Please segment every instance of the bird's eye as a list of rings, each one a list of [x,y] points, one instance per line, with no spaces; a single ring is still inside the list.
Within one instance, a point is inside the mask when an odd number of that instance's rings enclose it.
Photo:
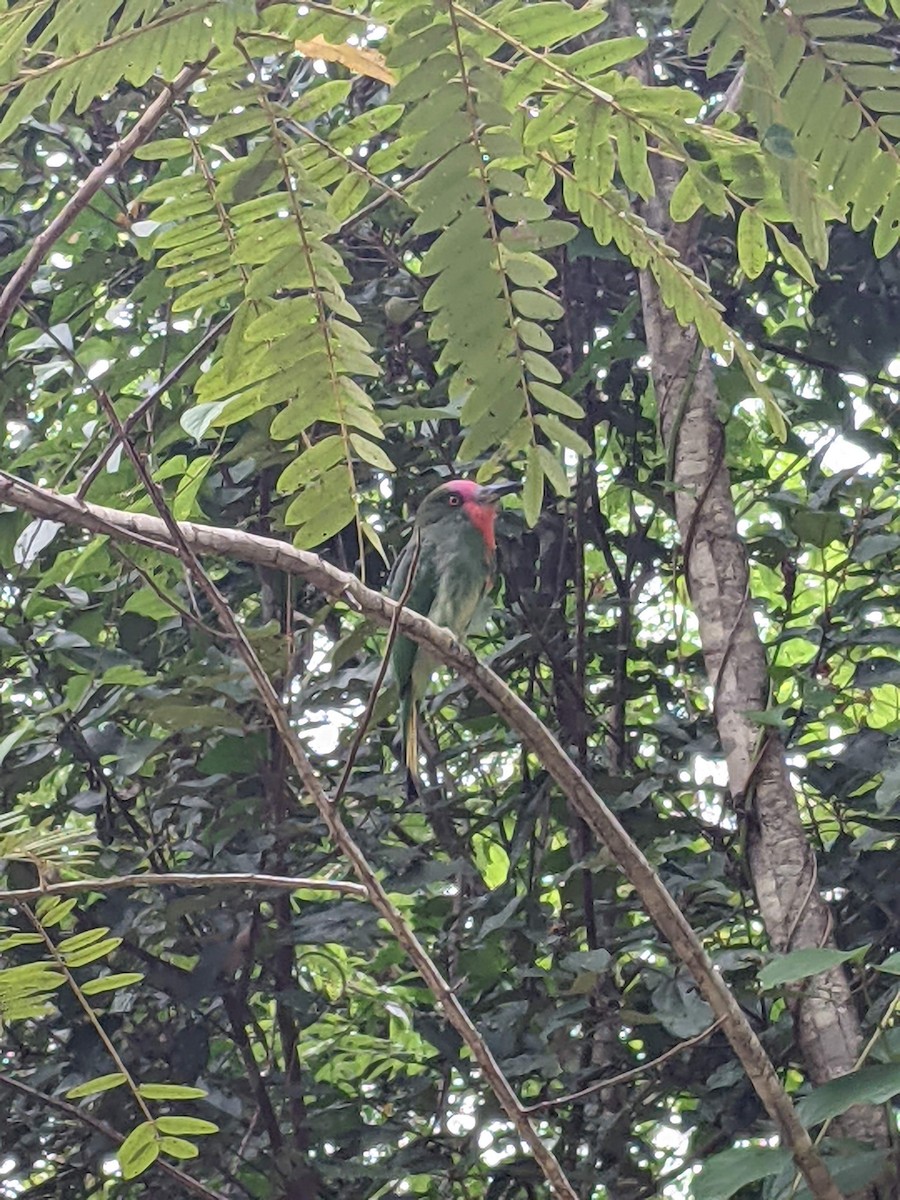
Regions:
[[[460,503],[460,499],[458,495],[454,493],[450,493],[448,499],[448,504],[451,506],[458,506]]]

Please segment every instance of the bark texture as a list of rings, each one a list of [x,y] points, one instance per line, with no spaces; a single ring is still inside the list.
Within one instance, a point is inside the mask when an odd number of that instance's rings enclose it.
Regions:
[[[727,763],[730,791],[740,820],[745,823],[748,865],[769,941],[776,952],[834,945],[831,914],[817,886],[816,859],[801,821],[780,738],[752,721],[746,714],[766,709],[768,698],[768,660],[754,620],[747,553],[739,532],[724,448],[724,430],[717,416],[718,397],[710,359],[693,328],[683,328],[663,304],[652,274],[643,270],[640,277],[642,307],[662,438],[672,470],[676,517],[682,541],[686,582],[697,618],[705,664],[714,695],[714,716]],[[805,981],[790,996],[800,1057],[812,1081],[818,1084],[854,1070],[863,1045],[859,1021],[844,969],[838,968]],[[666,160],[656,174],[657,198],[647,205],[644,216],[688,262],[694,257],[695,225],[673,225],[668,217],[668,200],[679,176]],[[887,1125],[879,1108],[856,1108],[841,1119],[841,1133],[875,1145],[887,1145]]]

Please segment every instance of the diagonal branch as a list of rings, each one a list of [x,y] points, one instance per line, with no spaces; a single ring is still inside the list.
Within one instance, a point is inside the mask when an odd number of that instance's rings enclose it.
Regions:
[[[398,619],[399,631],[426,648],[439,661],[459,671],[518,734],[551,775],[578,814],[603,841],[640,898],[644,908],[693,975],[765,1107],[818,1200],[839,1200],[840,1196],[782,1086],[773,1065],[733,995],[708,958],[699,939],[641,851],[549,731],[527,705],[448,631],[406,608]],[[402,920],[326,798],[276,698],[273,719],[285,738],[301,777],[318,804],[332,835],[369,891],[369,895],[421,972],[447,1016],[472,1051],[520,1132],[527,1126],[530,1147],[537,1138],[520,1105],[461,1006],[408,926]],[[271,538],[186,522],[177,524],[178,537],[194,552],[235,560],[250,561],[303,577],[333,599],[345,599],[353,608],[383,625],[390,625],[397,607],[392,600],[360,583],[354,576],[331,566],[317,556]],[[141,539],[177,556],[176,540],[166,522],[154,517],[86,504],[0,472],[0,500],[35,515],[124,540]]]

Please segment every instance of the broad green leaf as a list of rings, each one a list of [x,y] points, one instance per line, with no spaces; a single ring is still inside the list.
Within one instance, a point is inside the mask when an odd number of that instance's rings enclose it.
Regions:
[[[824,948],[807,948],[776,956],[758,974],[760,985],[765,988],[772,988],[811,977],[849,961],[861,959],[870,947],[865,945],[855,949],[846,951]]]
[[[96,927],[59,941],[57,945],[57,950],[64,955],[90,946],[106,937],[109,933],[109,927]]]
[[[790,1151],[778,1147],[749,1146],[734,1148],[712,1156],[703,1163],[700,1172],[691,1183],[694,1200],[728,1200],[747,1185],[776,1174],[785,1169],[791,1162]]]
[[[37,903],[35,909],[36,915],[44,928],[48,929],[61,924],[77,905],[77,898],[63,900],[57,897],[42,897]]]
[[[98,942],[83,949],[63,953],[66,965],[71,969],[84,966],[108,955],[121,944],[122,939],[118,937],[112,937],[102,941]]]
[[[496,21],[500,28],[516,40],[536,49],[546,49],[593,29],[606,19],[605,6],[590,0],[579,9],[575,9],[560,0],[545,0],[545,2],[522,5]]]
[[[44,939],[39,933],[18,933],[7,937],[0,939],[0,952],[5,952],[23,945],[43,944]]]
[[[146,1100],[175,1100],[202,1099],[208,1094],[204,1089],[183,1085],[164,1083],[141,1083],[138,1088],[138,1092]]]
[[[521,316],[531,319],[540,320],[559,320],[563,315],[562,306],[552,297],[545,293],[531,290],[517,289],[512,291],[511,298],[514,307]]]
[[[164,1136],[159,1139],[159,1146],[160,1152],[178,1160],[185,1160],[199,1157],[199,1147],[184,1139],[171,1136]]]
[[[543,473],[537,445],[533,443],[528,447],[527,460],[522,497],[523,511],[526,522],[529,526],[534,526],[540,514],[543,502]]]
[[[350,435],[351,444],[360,458],[379,469],[390,472],[395,470],[394,464],[385,452],[377,444],[356,433]]]
[[[341,437],[336,435],[330,435],[306,450],[283,471],[278,480],[278,489],[283,493],[290,493],[302,489],[340,462],[345,458],[346,448]]]
[[[182,1135],[180,1134],[197,1135],[213,1134],[218,1132],[218,1126],[209,1121],[195,1117],[179,1115],[168,1115],[157,1118],[156,1125],[160,1132],[167,1134]]]
[[[745,208],[739,217],[737,236],[738,261],[748,278],[755,279],[764,271],[768,256],[765,223],[754,208]]]
[[[69,1100],[87,1097],[119,1087],[126,1082],[126,1076],[122,1073],[117,1072],[95,1078],[71,1089],[65,1094]]]
[[[95,995],[135,985],[143,980],[144,975],[139,972],[109,974],[84,982],[80,986],[84,995]]]
[[[584,411],[581,405],[566,394],[558,389],[537,381],[530,381],[528,386],[531,394],[542,406],[567,417],[578,420],[584,418]]]
[[[866,1067],[832,1080],[816,1088],[798,1103],[797,1110],[801,1120],[810,1127],[837,1116],[858,1104],[881,1104],[890,1100],[900,1092],[900,1064],[893,1063]]]
[[[156,1125],[152,1122],[144,1122],[133,1129],[117,1151],[116,1155],[124,1180],[132,1179],[137,1177],[150,1167],[156,1160],[160,1151]]]
[[[590,447],[583,437],[567,426],[555,416],[544,414],[538,414],[535,419],[537,424],[554,441],[582,456],[589,456],[591,452]]]

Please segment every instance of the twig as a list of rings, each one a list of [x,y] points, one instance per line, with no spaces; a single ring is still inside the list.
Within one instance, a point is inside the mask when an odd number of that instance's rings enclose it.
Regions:
[[[212,873],[149,872],[135,874],[57,882],[27,889],[0,891],[0,903],[28,902],[49,895],[75,895],[93,892],[101,893],[114,890],[173,885],[193,889],[207,887],[246,887],[292,891],[303,890],[331,891],[366,898],[367,892],[363,885],[349,881],[310,877],[297,877],[252,873]]]
[[[535,1113],[569,1104],[577,1103],[603,1090],[632,1080],[692,1047],[706,1040],[712,1033],[723,1025],[725,1018],[721,1017],[699,1033],[678,1043],[657,1057],[634,1068],[588,1086],[576,1092],[556,1097],[528,1106],[525,1111],[529,1113]]]
[[[207,61],[183,68],[172,83],[166,86],[126,135],[116,143],[104,160],[90,173],[52,221],[37,235],[21,264],[0,294],[0,335],[2,335],[25,289],[48,252],[107,181],[141,144],[148,139],[172,104],[195,82],[205,68]]]
[[[0,1084],[5,1086],[64,1114],[108,1138],[114,1144],[121,1145],[126,1138],[105,1122],[93,1116],[83,1109],[65,1100],[42,1092],[4,1072],[0,1072]],[[187,1190],[204,1200],[228,1200],[223,1194],[209,1188],[164,1158],[158,1157],[152,1165],[178,1182]]]
[[[604,843],[639,896],[645,910],[691,972],[704,999],[710,1004],[756,1091],[817,1197],[835,1198],[839,1195],[780,1081],[772,1063],[733,995],[706,955],[701,942],[641,851],[539,718],[504,683],[449,632],[407,608],[398,617],[399,631],[427,649],[438,661],[458,671],[522,739],[547,770],[577,812]],[[179,540],[198,552],[228,559],[253,562],[300,576],[332,598],[348,600],[361,614],[388,626],[398,605],[316,556],[279,541],[248,533],[185,522],[177,524]],[[286,723],[290,752],[334,836],[398,938],[419,967],[447,1015],[472,1050],[471,1035],[487,1053],[463,1010],[407,926],[400,920],[367,863],[337,817],[296,740],[285,714],[278,724]],[[150,538],[171,554],[179,554],[167,522],[147,515],[114,510],[62,496],[0,471],[0,499],[35,515],[125,539]],[[516,1101],[505,1091],[503,1108]]]

